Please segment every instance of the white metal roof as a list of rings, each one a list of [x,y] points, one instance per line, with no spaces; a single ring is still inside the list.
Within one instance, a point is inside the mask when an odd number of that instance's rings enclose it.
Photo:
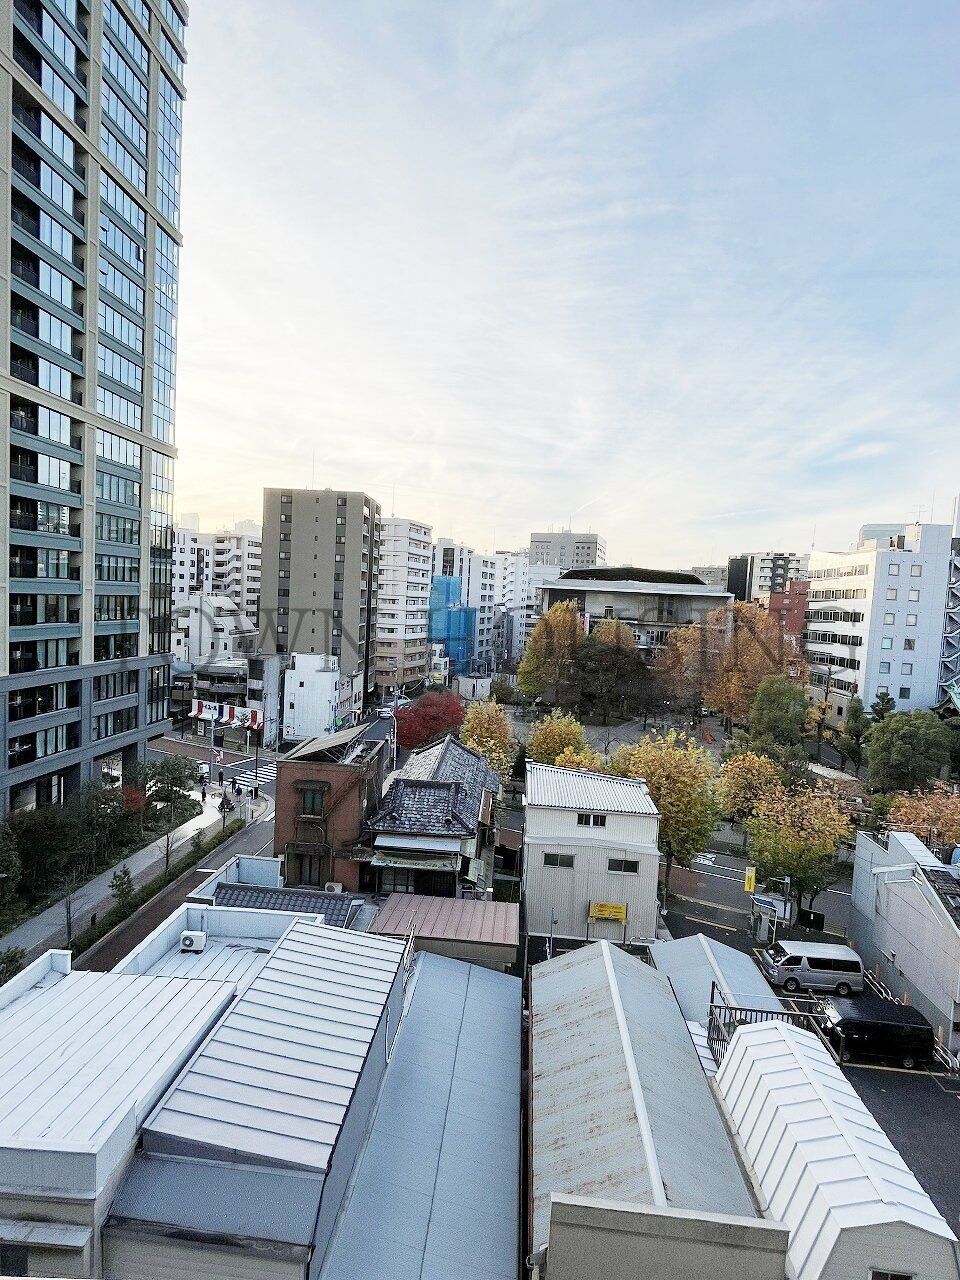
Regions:
[[[650,949],[655,968],[669,978],[678,1002],[686,1018],[704,1024],[708,1022],[711,993],[714,982],[729,1004],[775,1011],[781,1011],[783,1006],[751,956],[734,948],[707,938],[702,933],[691,936],[652,943]]]
[[[953,1257],[953,1232],[817,1036],[779,1020],[739,1027],[715,1079],[764,1198],[769,1215],[789,1226],[788,1274],[796,1280],[815,1280],[829,1270],[831,1255],[845,1231],[888,1225],[912,1228],[943,1241],[945,1262]],[[956,1260],[937,1275],[956,1277]],[[906,1264],[895,1270],[913,1271]]]
[[[325,1169],[403,955],[404,942],[300,921],[291,925],[256,978],[242,994],[150,1118],[144,1132],[161,1137],[164,1149],[223,1150],[250,1158],[281,1162],[303,1168]]]
[[[37,1170],[31,1163],[31,1152],[99,1153],[122,1127],[135,1139],[136,1128],[233,996],[233,986],[221,982],[69,971],[65,964],[56,969],[51,959],[61,953],[48,953],[13,980],[0,1011],[0,1182],[10,1182],[22,1164],[23,1185],[31,1185]],[[87,1189],[106,1172],[94,1163],[85,1162],[83,1182]],[[41,1162],[48,1179],[54,1165]],[[65,1165],[55,1167],[70,1181]]]
[[[658,811],[650,796],[645,782],[581,770],[558,767],[528,760],[526,768],[526,805],[590,811],[658,815]]]
[[[688,1030],[667,980],[647,965],[604,941],[583,947],[532,968],[532,1139],[533,1246],[548,1243],[551,1194],[568,1194],[753,1217],[757,1211]]]

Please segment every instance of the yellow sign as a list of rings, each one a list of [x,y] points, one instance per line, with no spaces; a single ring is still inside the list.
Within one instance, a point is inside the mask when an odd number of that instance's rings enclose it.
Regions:
[[[756,868],[753,866],[746,866],[744,874],[744,891],[749,894],[754,893],[756,888]]]
[[[588,919],[592,921],[601,920],[610,920],[622,922],[626,922],[627,916],[627,908],[625,904],[612,903],[590,902]]]

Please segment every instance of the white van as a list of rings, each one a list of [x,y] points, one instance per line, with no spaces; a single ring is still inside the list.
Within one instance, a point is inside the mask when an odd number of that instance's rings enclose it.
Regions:
[[[801,989],[832,992],[842,996],[863,992],[864,987],[863,964],[857,953],[848,946],[797,941],[778,941],[770,948],[760,953],[760,967],[771,983],[793,993]]]

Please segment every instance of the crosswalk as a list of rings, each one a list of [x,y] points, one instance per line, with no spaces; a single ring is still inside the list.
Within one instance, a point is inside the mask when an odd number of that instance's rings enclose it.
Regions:
[[[262,761],[256,770],[251,768],[224,780],[228,783],[234,776],[242,787],[250,789],[257,781],[261,787],[267,783],[274,782],[276,778],[277,767],[275,762],[267,761]]]

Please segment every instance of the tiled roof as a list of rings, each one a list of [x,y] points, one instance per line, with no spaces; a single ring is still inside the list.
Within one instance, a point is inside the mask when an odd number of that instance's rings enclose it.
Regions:
[[[473,835],[481,818],[485,792],[497,793],[500,781],[482,757],[449,735],[436,743],[412,753],[389,789],[380,808],[369,822],[369,829],[382,832],[449,835]]]
[[[219,907],[233,907],[307,913],[323,916],[325,924],[335,927],[346,927],[351,911],[357,901],[350,893],[327,893],[294,887],[271,888],[252,885],[221,883],[216,884],[214,892],[214,904]]]

